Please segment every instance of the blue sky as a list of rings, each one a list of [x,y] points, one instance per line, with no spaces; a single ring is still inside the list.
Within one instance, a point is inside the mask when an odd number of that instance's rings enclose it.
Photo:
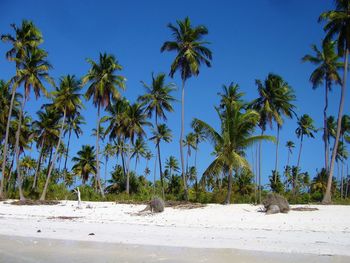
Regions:
[[[245,1],[175,1],[168,4],[164,1],[42,1],[38,0],[26,1],[2,0],[0,4],[0,10],[7,10],[0,15],[0,33],[12,33],[9,24],[14,23],[19,24],[23,18],[32,20],[42,32],[45,40],[42,46],[49,54],[49,60],[55,68],[50,72],[55,79],[66,74],[74,74],[81,78],[89,69],[86,58],[97,59],[100,51],[114,54],[124,69],[119,73],[127,78],[127,90],[121,93],[133,102],[144,91],[140,81],[150,82],[152,72],[168,72],[175,54],[171,53],[163,54],[159,52],[163,42],[172,37],[166,25],[170,22],[189,16],[194,25],[203,24],[209,28],[208,40],[213,53],[213,62],[211,68],[202,67],[199,77],[190,79],[186,87],[186,132],[190,132],[190,121],[195,117],[202,119],[218,128],[218,119],[213,107],[219,102],[217,94],[221,89],[222,84],[237,83],[246,94],[246,100],[253,100],[257,95],[255,79],[265,79],[269,72],[281,75],[294,89],[297,96],[296,106],[298,115],[307,113],[314,119],[317,127],[322,127],[323,87],[313,91],[308,78],[314,66],[301,63],[301,56],[311,52],[310,45],[320,43],[324,33],[321,25],[316,22],[320,13],[332,8],[332,1],[273,0]],[[316,169],[323,166],[323,144],[320,131],[315,139],[305,139],[300,165],[314,177]],[[96,123],[96,111],[91,102],[85,102],[86,109],[82,112],[88,123],[83,127],[84,135],[78,140],[72,136],[70,156],[74,156],[83,144],[94,144],[95,140],[90,134]],[[173,155],[179,158],[180,102],[174,105],[175,113],[168,114],[168,124],[174,134],[173,143],[161,145],[163,158]],[[296,119],[286,121],[281,132],[280,160],[279,167],[281,171],[286,162],[287,152],[284,146],[287,140],[293,140],[297,146],[291,159],[292,164],[296,163],[299,143],[295,135]],[[8,44],[0,43],[0,78],[9,79],[15,72],[13,63],[6,61],[5,52],[10,48]],[[270,143],[263,143],[263,174],[266,179],[274,166],[275,146]],[[213,159],[211,144],[202,144],[198,153],[199,175]],[[329,114],[336,114],[339,97],[339,87],[334,87],[330,100]],[[45,99],[35,100],[33,94],[26,109],[34,116]],[[172,79],[167,79],[180,87],[181,81],[178,74]],[[349,92],[346,99],[345,113],[349,114]],[[146,163],[141,163],[138,170],[143,171]],[[173,94],[180,100],[180,89]],[[110,170],[116,161],[112,160],[108,169]],[[268,134],[276,134],[275,130],[268,130]],[[150,149],[154,150],[154,145],[150,142]],[[250,160],[251,150],[247,152]],[[32,155],[38,155],[34,149]]]

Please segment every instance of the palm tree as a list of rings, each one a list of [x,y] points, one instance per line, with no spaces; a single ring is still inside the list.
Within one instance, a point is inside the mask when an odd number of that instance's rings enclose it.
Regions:
[[[25,67],[22,62],[26,60],[27,61],[26,57],[28,57],[28,49],[35,49],[42,41],[42,36],[40,31],[35,27],[33,23],[29,21],[23,20],[21,27],[18,27],[14,24],[11,25],[15,32],[15,37],[9,34],[1,35],[1,41],[12,43],[12,47],[6,54],[7,59],[11,61],[15,61],[16,65],[16,75],[25,70]],[[18,78],[15,83],[13,77],[12,82],[12,93],[10,105],[7,122],[6,129],[4,148],[3,153],[3,160],[6,160],[7,155],[8,140],[9,134],[10,124],[12,113],[16,92],[16,90],[19,85]],[[6,161],[2,162],[2,175],[4,178],[5,171]],[[3,197],[3,180],[1,180],[0,189],[0,197]],[[49,68],[43,68],[45,71]],[[37,64],[32,67],[36,68]],[[23,103],[26,100],[22,99]],[[22,200],[25,197],[21,196]]]
[[[137,138],[133,146],[131,158],[134,158],[135,156],[135,165],[134,170],[136,173],[137,164],[140,158],[141,157],[145,157],[147,150],[148,150],[147,145],[143,138],[142,137],[138,137],[140,138]]]
[[[53,93],[53,101],[52,108],[63,114],[61,126],[55,153],[51,164],[49,168],[45,184],[40,200],[45,200],[47,190],[49,182],[50,182],[51,174],[54,168],[60,147],[65,125],[66,120],[66,116],[70,116],[76,114],[76,112],[80,110],[82,106],[82,102],[80,98],[81,94],[79,93],[81,89],[81,85],[80,81],[76,79],[74,75],[68,75],[60,78],[60,85]]]
[[[292,149],[295,148],[295,145],[293,141],[287,141],[286,144],[287,150],[288,148],[287,157],[287,165],[285,166],[289,166],[290,156],[292,153]]]
[[[153,112],[155,116],[155,126],[159,125],[158,124],[158,117],[166,121],[167,119],[165,112],[172,112],[174,111],[171,103],[175,101],[175,99],[170,93],[175,90],[175,86],[173,83],[165,84],[165,74],[161,73],[155,77],[152,73],[152,85],[147,85],[146,83],[142,82],[143,85],[146,90],[146,94],[139,97],[138,100],[142,103],[146,105],[146,109],[145,109],[147,113],[149,118],[152,118]]]
[[[312,134],[317,132],[317,129],[314,127],[313,120],[309,115],[305,114],[301,116],[297,123],[298,123],[298,127],[295,132],[296,132],[297,137],[300,138],[300,145],[298,157],[297,166],[299,168],[301,154],[303,141],[304,135],[305,135],[308,137],[314,138],[314,134]]]
[[[194,150],[195,148],[194,166],[197,170],[197,155],[199,147],[199,143],[203,142],[206,138],[204,133],[199,126],[195,127],[194,126],[192,121],[191,126],[193,130],[195,141],[195,145]]]
[[[48,143],[51,138],[58,138],[59,134],[59,126],[58,122],[60,117],[57,111],[50,109],[46,106],[45,111],[40,111],[37,113],[38,117],[38,120],[34,121],[32,125],[33,127],[37,143],[37,149],[40,149],[39,157],[36,168],[33,182],[32,189],[35,189],[37,185],[37,179],[40,172],[40,168],[42,161],[42,159],[44,152],[48,147]]]
[[[203,25],[192,27],[190,20],[187,16],[183,21],[177,20],[177,27],[170,23],[169,22],[168,27],[171,31],[173,35],[173,41],[165,41],[161,48],[161,52],[168,51],[175,51],[177,54],[171,66],[170,75],[172,79],[176,71],[180,71],[182,81],[181,118],[181,130],[179,143],[180,148],[182,175],[184,185],[185,199],[188,200],[188,190],[185,175],[185,171],[183,149],[183,144],[182,146],[184,131],[184,117],[185,83],[190,77],[199,75],[200,66],[204,63],[207,67],[211,67],[212,51],[205,46],[209,43],[205,41],[204,42],[203,37],[208,34],[208,29]]]
[[[172,173],[173,171],[178,172],[180,171],[179,166],[178,160],[173,156],[168,156],[170,157],[166,160],[165,164],[165,168],[168,169],[169,169],[169,175],[170,179],[172,177]]]
[[[303,62],[309,62],[317,66],[317,67],[312,73],[310,77],[310,81],[312,84],[314,89],[324,84],[325,86],[325,104],[323,112],[324,122],[324,133],[323,137],[324,141],[325,159],[325,168],[327,172],[329,169],[328,160],[329,162],[329,146],[327,138],[328,138],[327,120],[328,98],[328,94],[331,89],[332,83],[341,84],[341,78],[338,73],[338,70],[343,67],[343,64],[339,62],[339,58],[335,51],[336,42],[332,41],[327,41],[322,44],[322,50],[319,50],[316,45],[312,45],[312,49],[315,53],[315,56],[309,55],[305,55],[302,59]]]
[[[109,158],[114,156],[115,154],[115,147],[111,146],[113,145],[109,143],[107,143],[104,148],[103,153],[103,154],[105,158],[105,170],[104,181],[107,182],[107,172],[108,162]]]
[[[78,157],[73,157],[72,160],[75,163],[72,168],[75,174],[81,176],[83,186],[86,182],[89,178],[90,173],[91,174],[95,175],[97,171],[95,159],[95,154],[96,154],[93,146],[87,145],[83,145],[81,150],[77,153]]]
[[[331,203],[331,191],[334,168],[336,154],[340,138],[341,122],[345,100],[346,84],[347,80],[348,64],[348,56],[350,48],[350,34],[347,32],[350,32],[350,0],[335,0],[335,10],[328,11],[321,14],[318,21],[326,21],[326,25],[324,27],[326,34],[324,42],[330,41],[334,38],[338,39],[337,40],[338,55],[341,57],[344,56],[344,76],[342,81],[341,96],[339,106],[337,124],[337,130],[333,148],[329,172],[326,191],[322,201],[322,203],[326,204]]]
[[[262,136],[254,136],[252,135],[259,120],[259,113],[251,109],[244,110],[244,106],[241,102],[233,103],[226,102],[221,111],[217,109],[217,111],[221,124],[221,131],[217,131],[207,123],[198,119],[194,120],[194,126],[200,126],[206,135],[207,139],[212,143],[215,149],[215,159],[208,167],[204,173],[205,174],[210,176],[219,174],[223,171],[228,177],[228,189],[226,198],[224,203],[229,205],[232,189],[232,180],[233,172],[234,170],[237,176],[240,169],[249,169],[249,165],[244,156],[244,150],[252,144],[261,140],[273,140],[273,137],[261,135]]]
[[[162,141],[169,142],[172,140],[172,136],[171,131],[167,126],[166,124],[159,124],[156,129],[153,130],[153,136],[149,139],[154,141],[157,148],[159,164],[160,171],[160,175],[162,191],[163,198],[164,200],[164,182],[162,170],[162,164],[161,157],[160,142]]]
[[[100,111],[101,107],[105,108],[109,106],[112,99],[116,99],[120,97],[119,90],[118,92],[117,87],[124,89],[125,87],[125,77],[118,75],[116,75],[116,71],[123,69],[114,56],[106,53],[102,54],[100,52],[99,58],[99,62],[97,63],[90,59],[86,60],[91,66],[91,67],[88,73],[83,77],[82,82],[83,85],[89,83],[88,89],[85,95],[89,101],[92,98],[94,106],[97,107],[97,121],[96,128],[97,132],[96,137],[96,167],[97,169],[96,178],[102,197],[104,197],[104,193],[101,185],[100,178],[99,155],[99,138],[100,116]]]
[[[186,134],[185,140],[183,142],[183,146],[187,148],[186,165],[186,177],[189,170],[189,158],[191,155],[191,149],[197,150],[196,149],[196,139],[194,133],[190,132],[187,136]]]
[[[75,112],[77,113],[72,115],[67,118],[68,129],[65,130],[64,134],[65,136],[68,131],[68,139],[65,157],[64,168],[65,175],[67,171],[67,161],[69,154],[70,141],[72,130],[78,139],[79,139],[79,136],[82,135],[83,132],[81,128],[81,125],[86,124],[86,123],[83,116],[78,112]]]

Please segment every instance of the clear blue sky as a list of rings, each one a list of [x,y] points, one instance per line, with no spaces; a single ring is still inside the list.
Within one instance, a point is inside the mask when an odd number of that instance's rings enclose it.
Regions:
[[[307,113],[314,119],[317,127],[322,127],[323,88],[313,91],[308,78],[314,66],[301,63],[301,56],[311,52],[310,45],[314,43],[319,44],[324,34],[322,26],[316,22],[319,14],[332,8],[332,1],[316,0],[305,1],[301,0],[211,1],[177,1],[173,2],[157,1],[42,1],[37,0],[27,1],[1,0],[0,5],[2,12],[0,19],[0,33],[12,33],[9,24],[14,23],[19,24],[23,18],[32,20],[42,32],[45,40],[43,47],[49,52],[49,60],[54,68],[51,73],[56,79],[64,74],[74,74],[79,77],[83,76],[89,68],[85,58],[97,59],[99,52],[113,53],[123,67],[121,74],[127,78],[127,90],[122,94],[133,102],[144,91],[140,81],[150,82],[151,72],[169,72],[170,65],[175,54],[161,54],[160,49],[163,42],[171,37],[167,24],[188,16],[194,25],[203,24],[209,28],[208,40],[213,53],[213,68],[202,68],[199,77],[190,79],[186,87],[186,131],[190,132],[190,123],[193,117],[203,119],[218,128],[218,119],[213,107],[219,102],[217,94],[221,89],[222,84],[237,83],[246,94],[246,100],[253,100],[257,95],[255,79],[264,79],[269,72],[281,75],[295,90],[297,97],[297,111],[299,115]],[[316,139],[305,139],[301,162],[302,169],[310,172],[313,177],[316,169],[323,166],[323,144],[320,131]],[[87,125],[83,127],[84,135],[78,140],[72,137],[71,157],[79,150],[82,144],[94,144],[95,140],[90,134],[96,123],[96,111],[91,102],[85,102],[86,108],[83,114],[87,121]],[[179,157],[180,103],[175,106],[175,113],[169,114],[168,126],[173,130],[174,138],[173,143],[161,145],[164,159],[170,155]],[[287,156],[285,145],[286,140],[293,140],[297,146],[292,157],[292,164],[296,163],[299,144],[295,135],[296,120],[286,120],[281,133],[280,162],[280,171],[285,164]],[[9,79],[15,72],[13,63],[6,62],[5,53],[10,47],[6,44],[0,43],[0,78]],[[275,146],[270,143],[264,143],[263,174],[266,179],[274,166]],[[199,171],[200,175],[212,159],[212,147],[208,144],[202,144],[198,155]],[[330,100],[329,114],[336,114],[339,97],[339,87],[334,87]],[[34,116],[44,100],[35,101],[33,94],[26,108]],[[178,73],[174,79],[167,80],[180,86],[181,82]],[[345,112],[349,115],[349,107],[346,103]],[[142,163],[139,169],[143,171],[146,164]],[[174,95],[180,99],[180,89]],[[275,134],[276,130],[269,130],[269,134]],[[111,160],[110,170],[116,161]],[[149,146],[153,150],[154,146],[150,141]],[[346,102],[350,102],[348,92]],[[251,150],[247,152],[250,160]],[[38,155],[34,149],[32,155]]]

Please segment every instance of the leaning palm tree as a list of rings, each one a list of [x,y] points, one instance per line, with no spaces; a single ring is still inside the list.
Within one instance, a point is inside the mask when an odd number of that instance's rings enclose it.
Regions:
[[[331,203],[331,191],[335,160],[338,145],[340,137],[341,123],[345,101],[346,85],[347,80],[348,64],[348,57],[350,49],[350,0],[335,0],[335,10],[325,12],[320,15],[319,21],[326,21],[324,28],[326,32],[325,42],[330,41],[334,38],[338,39],[337,40],[338,56],[343,57],[344,55],[344,76],[342,81],[341,96],[339,106],[337,122],[337,130],[333,148],[332,153],[327,185],[326,191],[322,201],[322,203],[326,204]]]
[[[314,89],[324,84],[325,86],[325,105],[323,110],[324,124],[324,132],[323,137],[324,141],[325,161],[325,168],[327,172],[329,169],[329,146],[327,138],[328,138],[327,120],[328,98],[329,91],[331,91],[332,85],[333,83],[337,84],[341,84],[341,78],[339,75],[338,70],[343,67],[343,63],[339,62],[339,57],[335,51],[336,42],[332,41],[325,41],[322,46],[322,50],[319,50],[316,45],[312,45],[312,49],[315,53],[315,56],[311,55],[305,55],[302,59],[303,62],[309,62],[313,64],[318,67],[311,73],[310,80]]]
[[[296,132],[297,137],[300,138],[300,146],[299,151],[297,164],[297,168],[299,168],[301,153],[303,144],[303,140],[304,136],[314,138],[314,133],[318,132],[316,131],[318,130],[314,127],[313,120],[309,115],[305,114],[301,116],[297,123],[298,123],[298,126],[295,132]]]
[[[7,59],[11,61],[15,61],[16,65],[16,71],[22,69],[21,62],[25,60],[25,58],[28,54],[28,49],[35,49],[42,41],[42,37],[41,32],[37,29],[33,23],[29,21],[23,20],[21,27],[17,27],[14,23],[10,26],[15,30],[15,35],[13,36],[9,34],[1,35],[1,41],[8,42],[13,46],[6,54]],[[7,153],[8,141],[12,111],[14,103],[16,91],[19,85],[17,83],[12,85],[12,93],[8,116],[6,128],[5,140],[3,154],[3,159],[6,160],[7,158]],[[0,189],[0,197],[3,197],[3,180],[1,180]],[[2,177],[5,173],[6,161],[2,163]]]
[[[288,148],[287,157],[287,163],[286,167],[289,166],[290,156],[292,153],[292,149],[295,148],[295,145],[293,141],[287,141],[286,144],[287,150]]]
[[[84,186],[87,180],[88,182],[89,176],[90,174],[95,175],[97,170],[96,166],[95,165],[95,156],[96,154],[93,146],[85,145],[83,145],[80,151],[79,150],[77,154],[78,156],[77,157],[73,157],[72,160],[74,164],[72,168],[74,174],[81,176],[82,183]]]
[[[81,85],[80,81],[76,79],[74,75],[68,75],[60,78],[60,84],[53,93],[53,101],[52,108],[63,114],[61,126],[55,153],[53,159],[49,168],[44,188],[40,198],[40,200],[45,200],[49,182],[50,182],[51,174],[54,168],[60,147],[63,133],[66,122],[66,117],[76,114],[76,112],[80,110],[82,106],[82,102],[80,98],[81,94],[79,93],[81,89]]]
[[[176,99],[170,94],[175,90],[175,86],[173,83],[165,84],[165,74],[161,73],[155,76],[152,73],[152,85],[147,85],[146,83],[142,82],[143,85],[146,90],[146,94],[139,97],[138,100],[146,106],[146,112],[151,119],[154,112],[155,118],[155,126],[159,125],[158,124],[158,117],[166,121],[167,119],[165,112],[173,112],[172,102]]]
[[[190,20],[187,16],[183,21],[177,20],[177,27],[169,22],[168,26],[172,33],[174,38],[173,40],[164,42],[161,48],[161,52],[168,51],[175,51],[177,54],[171,66],[170,75],[172,79],[176,71],[180,71],[182,82],[182,97],[181,102],[182,106],[181,117],[181,130],[179,143],[180,143],[181,166],[182,170],[182,176],[184,185],[185,199],[188,200],[188,192],[185,174],[185,170],[183,150],[183,145],[182,145],[184,133],[184,114],[185,84],[188,79],[193,76],[198,76],[200,67],[203,62],[207,67],[211,67],[212,51],[205,46],[209,43],[205,41],[202,38],[209,33],[206,27],[202,25],[194,27],[191,24]]]
[[[168,142],[169,142],[172,140],[172,136],[171,131],[167,126],[166,124],[159,124],[156,129],[153,130],[153,136],[149,139],[154,141],[157,149],[159,163],[160,173],[161,184],[162,190],[162,194],[164,200],[164,181],[162,169],[161,153],[160,146],[161,141]]]
[[[96,180],[100,191],[102,196],[104,197],[104,193],[101,186],[100,177],[99,154],[99,138],[100,116],[100,111],[101,107],[105,108],[109,106],[112,99],[116,99],[120,97],[119,90],[118,92],[117,87],[124,89],[125,87],[125,77],[118,75],[116,75],[116,71],[123,69],[114,56],[106,53],[102,54],[100,52],[99,58],[99,62],[95,62],[89,58],[87,61],[91,66],[89,72],[83,77],[82,82],[83,85],[90,83],[87,91],[85,95],[89,101],[92,98],[94,106],[97,107],[96,142],[96,169],[97,167]]]
[[[253,136],[255,128],[259,121],[259,113],[251,109],[244,110],[243,104],[239,102],[235,103],[226,103],[222,110],[216,109],[221,123],[221,130],[217,131],[207,123],[198,119],[194,120],[194,126],[200,126],[206,135],[206,137],[213,145],[215,149],[215,159],[207,168],[203,174],[210,177],[218,175],[222,172],[228,175],[228,186],[227,195],[224,203],[229,205],[232,191],[232,179],[234,170],[237,176],[240,169],[250,169],[247,161],[244,156],[245,149],[254,143],[263,140],[273,140],[273,137],[261,135],[259,136]]]

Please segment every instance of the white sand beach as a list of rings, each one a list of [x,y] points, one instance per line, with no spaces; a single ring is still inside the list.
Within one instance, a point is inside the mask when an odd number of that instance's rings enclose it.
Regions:
[[[143,215],[137,214],[146,206],[138,205],[117,204],[110,202],[83,202],[80,210],[75,201],[62,201],[59,205],[23,206],[11,205],[7,202],[0,202],[0,235],[11,236],[79,241],[90,241],[131,245],[161,246],[191,248],[210,248],[231,249],[300,254],[350,256],[350,206],[325,206],[311,205],[320,210],[314,211],[291,211],[287,214],[266,215],[259,211],[262,207],[245,204],[235,204],[226,206],[210,204],[205,207],[192,209],[165,208],[163,213],[155,214],[147,213]]]

